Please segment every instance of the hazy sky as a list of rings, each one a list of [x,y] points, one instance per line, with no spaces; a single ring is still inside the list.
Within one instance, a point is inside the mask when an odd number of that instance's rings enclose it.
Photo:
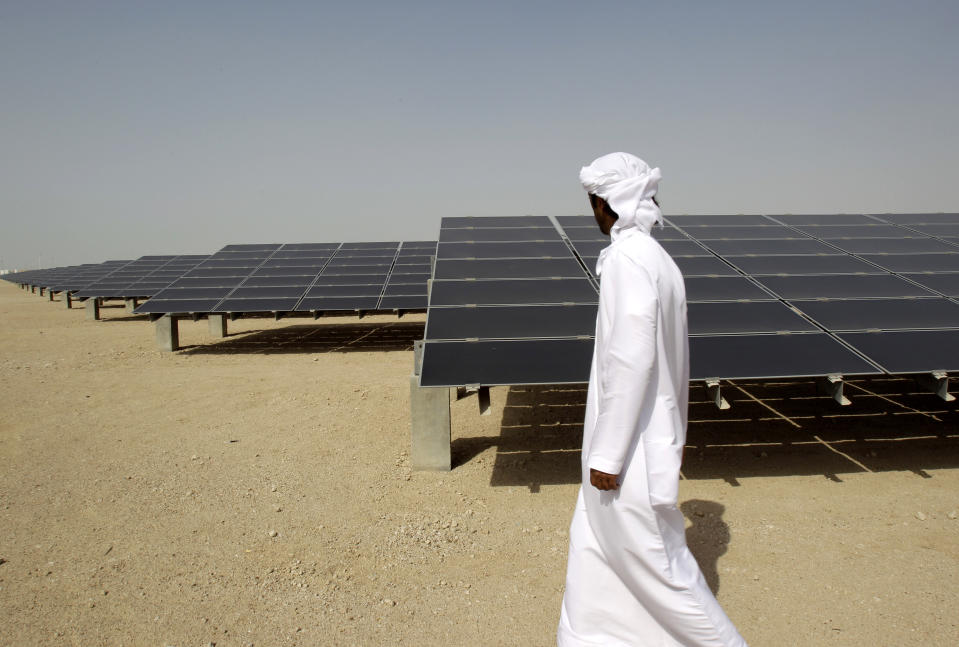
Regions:
[[[442,215],[584,214],[587,204],[577,179],[578,169],[602,153],[632,151],[663,170],[661,197],[665,213],[959,212],[959,2],[640,2],[487,1],[481,2],[122,2],[1,0],[0,16],[0,267],[28,268],[170,253],[211,253],[227,243],[435,239]]]

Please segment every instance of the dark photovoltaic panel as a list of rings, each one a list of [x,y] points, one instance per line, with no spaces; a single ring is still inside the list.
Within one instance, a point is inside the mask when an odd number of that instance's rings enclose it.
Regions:
[[[584,355],[587,363],[591,347],[588,339],[593,333],[598,292],[586,271],[550,220],[539,221],[540,227],[510,226],[504,219],[444,218],[441,225],[435,272],[431,286],[422,379],[424,385],[452,384],[451,372],[459,374],[456,383],[510,384],[522,379],[541,384],[550,375],[578,375]],[[582,238],[591,238],[584,228]]]
[[[928,213],[924,214],[877,214],[873,217],[886,222],[908,226],[919,224],[949,224],[956,225],[959,221],[959,213]]]
[[[876,362],[887,372],[892,374],[917,373],[936,371],[959,372],[959,330],[939,330],[923,331],[868,332],[846,333],[838,335],[841,339],[859,350]]]
[[[959,328],[959,304],[943,298],[925,298],[921,299],[892,299],[795,301],[792,303],[827,329],[833,331],[849,331],[954,328]]]
[[[794,214],[765,216],[670,216],[666,227],[652,232],[678,265],[686,281],[692,379],[804,377],[834,373],[850,375],[956,369],[956,351],[936,354],[936,345],[959,346],[959,214]],[[441,241],[428,318],[422,377],[424,386],[583,382],[588,376],[595,302],[581,304],[577,299],[596,298],[587,292],[574,296],[561,285],[533,290],[525,284],[532,277],[563,276],[556,268],[572,268],[558,241],[542,242],[546,227],[500,219],[486,227],[475,219],[456,219],[456,229],[472,228],[469,240],[491,240],[511,251],[487,254],[486,259],[523,258],[528,260],[493,270],[495,263],[444,262],[443,246],[468,244]],[[592,278],[597,257],[608,243],[590,216],[555,217],[560,237]],[[475,259],[484,257],[451,247],[449,258]],[[550,253],[522,253],[521,247],[552,244]],[[453,228],[444,221],[440,241],[455,238],[444,230]],[[516,237],[504,233],[507,228],[524,231]],[[465,279],[453,286],[442,277]],[[912,357],[908,345],[918,348]]]
[[[689,303],[714,301],[742,301],[773,300],[777,298],[768,293],[751,280],[740,276],[735,277],[685,277],[685,283],[687,300]]]
[[[695,380],[714,378],[732,379],[743,378],[810,377],[832,374],[855,375],[877,373],[876,367],[850,351],[826,333],[811,333],[791,335],[732,335],[720,337],[690,337],[690,379]]]
[[[424,345],[421,374],[421,386],[452,386],[474,384],[488,385],[578,383],[584,381],[583,374],[588,376],[593,347],[593,339],[524,339],[464,342],[428,342]]]
[[[778,301],[760,301],[758,302],[701,302],[688,304],[688,329],[690,335],[707,335],[800,332],[811,332],[819,330],[813,324],[803,318],[793,310]]]
[[[76,266],[76,270],[60,273],[49,280],[48,289],[57,292],[74,292],[129,264],[132,260],[115,260],[97,264]]]
[[[760,255],[758,256],[776,255],[838,254],[837,250],[826,243],[809,238],[787,238],[783,239],[741,239],[711,240],[704,243],[713,252],[721,256]]]
[[[99,268],[102,264],[81,264],[83,265],[63,266],[22,271],[3,275],[0,278],[15,283],[43,288],[45,288],[62,279],[82,271],[87,271],[93,268]]]
[[[423,310],[426,305],[426,289],[437,244],[432,241],[407,242],[311,243],[284,244],[228,245],[182,275],[134,311],[152,314],[309,312]]]
[[[786,255],[764,256],[730,256],[725,259],[746,274],[755,276],[778,275],[853,274],[882,273],[882,270],[867,262],[847,255]]]
[[[571,256],[564,258],[526,259],[478,259],[474,260],[438,258],[433,279],[495,279],[518,278],[581,278],[583,274],[582,266]]]
[[[882,268],[891,272],[902,273],[929,272],[959,272],[959,250],[957,252],[947,253],[912,254],[897,254],[881,255],[861,254],[862,258],[877,265]]]
[[[880,221],[873,217],[862,214],[787,214],[771,216],[772,219],[787,225],[795,226],[812,225],[859,225],[878,224]]]
[[[204,255],[172,255],[168,256],[154,255],[140,258],[119,268],[77,291],[74,296],[82,299],[94,297],[103,298],[148,298],[164,288],[208,257]]]
[[[942,295],[954,298],[959,298],[959,273],[923,273],[921,274],[903,274],[902,276]]]
[[[869,275],[762,276],[756,279],[770,290],[785,299],[842,299],[933,296],[931,292],[906,280],[890,274]]]
[[[814,237],[826,240],[845,239],[892,238],[901,238],[921,236],[897,226],[877,223],[875,224],[853,225],[802,225],[795,227],[800,231]]]
[[[552,306],[546,305],[461,308],[434,308],[429,319],[425,337],[429,339],[468,339],[553,338],[591,336],[594,332],[597,308],[596,303],[566,306]]]

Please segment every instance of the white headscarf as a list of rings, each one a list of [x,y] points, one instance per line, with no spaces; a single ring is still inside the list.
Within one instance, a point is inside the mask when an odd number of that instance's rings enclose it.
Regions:
[[[615,242],[622,231],[634,228],[650,233],[653,225],[658,222],[662,226],[662,214],[658,206],[651,200],[656,193],[661,176],[660,168],[652,168],[643,160],[629,153],[617,152],[600,157],[580,170],[580,181],[588,193],[596,195],[606,201],[619,218],[611,229],[611,238]]]

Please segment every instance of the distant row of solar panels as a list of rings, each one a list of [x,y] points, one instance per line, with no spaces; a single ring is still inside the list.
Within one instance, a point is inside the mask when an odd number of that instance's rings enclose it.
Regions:
[[[676,216],[654,233],[684,274],[688,296],[692,377],[776,377],[959,369],[959,216],[952,214],[897,214],[893,216]],[[581,382],[587,379],[598,291],[593,269],[600,250],[610,243],[590,217],[557,217],[557,228],[546,218],[446,218],[442,223],[429,308],[421,383],[425,386]]]
[[[156,315],[169,314],[413,310],[425,310],[427,291],[436,244],[434,240],[406,242],[312,243],[248,245],[228,245],[184,273],[137,308],[135,313]]]

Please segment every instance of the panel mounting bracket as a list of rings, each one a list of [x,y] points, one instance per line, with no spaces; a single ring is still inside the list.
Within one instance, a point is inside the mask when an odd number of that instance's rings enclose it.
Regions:
[[[817,386],[820,391],[830,396],[839,404],[843,406],[847,406],[851,404],[850,400],[844,396],[843,391],[844,384],[842,375],[838,374],[829,374],[817,379]]]
[[[717,408],[721,410],[726,410],[730,409],[730,404],[722,396],[721,392],[720,379],[716,378],[707,378],[705,381],[705,386],[708,398],[713,401]]]
[[[471,385],[459,386],[456,390],[456,399],[460,400],[475,394],[477,395],[480,415],[491,415],[491,404],[489,388],[478,384],[469,384]]]
[[[950,402],[955,401],[956,397],[948,392],[949,382],[949,377],[947,371],[934,371],[928,374],[924,374],[917,376],[916,380],[922,387],[931,391],[946,402]]]

